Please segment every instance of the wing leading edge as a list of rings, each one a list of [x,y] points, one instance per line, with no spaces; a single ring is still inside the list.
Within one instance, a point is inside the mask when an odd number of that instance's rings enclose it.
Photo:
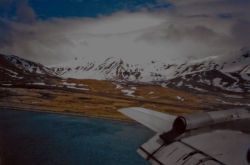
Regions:
[[[164,113],[158,112],[144,108],[136,107],[132,107],[130,108],[126,108],[118,110],[120,112],[131,118],[144,125],[152,130],[157,133],[161,133],[170,131],[172,128],[173,123],[177,116],[169,115]]]

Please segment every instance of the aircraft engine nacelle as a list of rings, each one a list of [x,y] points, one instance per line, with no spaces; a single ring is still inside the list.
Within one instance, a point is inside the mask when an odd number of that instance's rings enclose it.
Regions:
[[[250,118],[250,108],[246,108],[242,109],[236,109],[219,111],[215,111],[202,113],[196,114],[190,114],[182,116],[180,116],[177,118],[175,120],[173,124],[173,130],[179,133],[183,133],[189,130],[213,125],[225,122],[233,121],[241,119]]]

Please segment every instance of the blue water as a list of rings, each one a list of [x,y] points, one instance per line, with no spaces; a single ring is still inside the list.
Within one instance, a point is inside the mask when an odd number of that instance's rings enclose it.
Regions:
[[[3,165],[76,165],[95,165],[99,164],[106,165],[148,165],[149,163],[136,153],[137,148],[149,139],[155,133],[145,127],[140,125],[102,120],[68,116],[42,113],[8,110],[0,110],[0,157],[2,160]]]

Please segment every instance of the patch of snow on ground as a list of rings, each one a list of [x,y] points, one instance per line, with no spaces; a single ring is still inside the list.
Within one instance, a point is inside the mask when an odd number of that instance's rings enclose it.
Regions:
[[[235,105],[239,105],[250,106],[250,104],[239,103],[239,102],[234,103],[226,102],[222,100],[218,99],[215,100],[217,100],[227,104]]]
[[[200,88],[194,87],[196,88],[192,88],[197,90],[200,91],[207,91],[205,90]]]
[[[178,97],[176,98],[182,101],[184,101],[184,99],[179,96],[175,96]]]
[[[149,92],[151,93],[147,93],[149,94],[153,94],[155,92]]]
[[[135,87],[131,87],[131,89],[138,89]]]
[[[236,92],[244,92],[243,89],[233,86],[233,89],[228,88],[225,90]]]
[[[213,81],[213,85],[216,86],[222,86],[220,85],[221,79],[222,78],[215,78]]]
[[[138,96],[138,98],[145,98],[142,96]]]
[[[43,74],[39,68],[38,67],[36,73],[41,74]]]
[[[162,83],[161,86],[166,88],[166,84]]]
[[[30,83],[28,84],[35,85],[47,85],[43,82],[39,83]]]
[[[198,81],[196,82],[199,82],[203,83],[205,82],[201,79]]]
[[[232,95],[224,94],[225,97],[236,98],[243,98],[245,97],[234,95]]]
[[[17,75],[19,74],[11,70],[4,68],[7,70],[12,73],[16,75]]]
[[[15,78],[17,78],[16,75],[8,75]]]
[[[135,92],[136,91],[124,90],[123,90],[121,91],[128,94],[125,95],[135,97],[135,96],[131,94]]]
[[[63,85],[76,85],[76,83],[70,83],[64,82]]]
[[[79,84],[77,85],[80,86],[87,86],[89,85]]]
[[[227,104],[231,104],[229,103],[219,99],[215,99],[217,100]]]
[[[246,74],[241,74],[241,77],[246,80],[250,80],[250,76]]]
[[[67,86],[67,88],[71,88],[81,90],[87,90],[88,91],[90,89],[83,88],[79,88],[71,86]]]
[[[232,78],[233,78],[233,79],[238,81],[236,77],[233,76],[229,73],[223,72],[223,74],[224,74]]]
[[[178,87],[183,85],[183,82],[181,80],[177,85]]]
[[[228,82],[223,82],[222,85],[224,86],[228,84]]]
[[[123,87],[121,85],[117,84],[116,85],[116,89],[122,89]]]
[[[207,91],[205,90],[200,88],[194,87],[191,85],[184,85],[190,88],[195,89],[199,91]]]
[[[207,83],[209,85],[211,85],[211,82],[209,80],[205,79],[203,81]]]

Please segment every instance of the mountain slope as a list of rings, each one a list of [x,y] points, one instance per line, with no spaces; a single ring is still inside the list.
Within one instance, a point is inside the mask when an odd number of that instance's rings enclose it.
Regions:
[[[18,63],[19,62],[14,61],[14,62],[9,60],[11,59],[6,59],[6,56],[2,55],[0,55],[0,85],[4,86],[15,85],[23,85],[29,83],[37,83],[37,82],[41,83],[41,82],[50,84],[50,82],[55,78],[59,78],[55,76],[52,76],[55,74],[44,74],[47,72],[45,72],[41,74],[37,73],[34,71],[32,72],[28,70]],[[36,63],[33,63],[32,69],[34,68],[34,64]],[[42,69],[42,66],[38,66],[41,67]]]
[[[206,92],[229,92],[246,93],[250,92],[250,74],[227,73],[223,73],[217,70],[211,70],[209,71],[204,71],[188,74],[171,79],[161,83],[162,87],[168,87],[184,91],[193,92],[195,89],[195,91]]]
[[[39,63],[37,63],[21,58],[17,56],[11,55],[6,55],[0,54],[0,56],[1,56],[7,60],[15,64],[18,68],[27,70],[28,71],[32,73],[42,74],[46,74],[52,76],[56,76],[56,75],[51,69],[46,67]]]
[[[175,72],[174,77],[179,76],[185,74],[193,73],[199,71],[207,71],[216,69],[222,72],[231,73],[237,73],[241,74],[244,73],[250,73],[250,48],[242,48],[242,49],[228,54],[224,54],[219,56],[212,56],[205,59],[190,61],[179,66]]]
[[[78,59],[61,64],[52,66],[49,67],[57,74],[63,77],[69,78],[88,79],[110,80],[115,81],[122,82],[155,84],[159,84],[159,82],[165,82],[160,85],[164,86],[188,91],[192,90],[203,91],[219,91],[244,92],[249,92],[250,57],[250,48],[242,48],[241,50],[217,56],[212,56],[204,59],[182,62],[178,60],[176,61],[167,61],[153,60],[147,63],[133,64],[126,62],[119,58],[112,57],[105,59],[92,59],[89,57]],[[176,86],[182,82],[183,85]]]
[[[61,64],[48,67],[44,67],[43,65],[11,55],[0,55],[1,59],[0,67],[1,75],[0,81],[3,83],[9,83],[13,82],[17,83],[22,82],[27,82],[30,80],[37,82],[49,81],[50,77],[54,77],[57,75],[67,78],[87,79],[110,80],[119,82],[153,84],[188,91],[196,90],[199,91],[219,91],[238,92],[245,93],[249,92],[250,80],[250,48],[243,48],[241,50],[218,56],[212,56],[204,59],[191,61],[182,62],[178,60],[176,61],[173,60],[164,62],[159,60],[153,60],[149,62],[137,64],[126,62],[119,58],[111,57],[106,59],[102,58],[98,59],[87,57],[81,59],[77,59]]]
[[[112,57],[102,60],[89,60],[87,56],[86,58],[70,61],[59,65],[49,66],[55,73],[64,77],[68,78],[89,79],[110,80],[114,80],[118,81],[120,80],[137,81],[141,81],[146,82],[154,80],[162,80],[166,79],[165,75],[164,65],[167,66],[163,63],[161,63],[154,61],[148,63],[140,64],[130,64],[126,62],[119,58]]]
[[[141,64],[131,64],[123,61],[122,59],[111,57],[107,59],[100,60],[92,59],[87,57],[82,59],[78,59],[61,64],[48,67],[55,72],[63,77],[84,79],[88,78],[106,80],[119,80],[138,81],[142,82],[157,81],[165,80],[187,74],[203,71],[207,71],[216,69],[222,72],[226,72],[242,74],[250,73],[250,48],[243,48],[241,50],[218,56],[212,56],[204,59],[186,62],[170,61],[163,62],[154,60],[150,62]]]

